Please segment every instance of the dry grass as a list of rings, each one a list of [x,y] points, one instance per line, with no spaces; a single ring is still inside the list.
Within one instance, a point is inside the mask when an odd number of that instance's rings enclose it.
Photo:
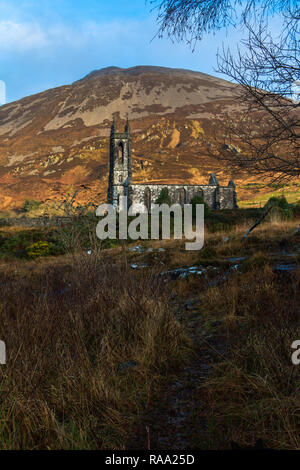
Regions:
[[[199,296],[200,339],[213,337],[227,345],[228,352],[216,361],[212,375],[196,391],[196,401],[199,405],[199,424],[205,418],[208,426],[203,439],[203,432],[190,443],[193,448],[225,448],[231,439],[242,445],[253,444],[257,438],[262,438],[273,448],[300,449],[300,368],[291,364],[291,343],[300,337],[299,316],[300,276],[297,272],[280,276],[272,271],[273,253],[280,252],[282,246],[294,249],[300,245],[299,235],[294,232],[300,221],[281,222],[273,219],[261,225],[241,244],[241,237],[251,225],[249,218],[229,231],[206,232],[205,245],[201,252],[185,251],[183,240],[136,242],[154,250],[139,254],[132,252],[124,253],[122,246],[100,252],[94,251],[92,255],[76,254],[27,262],[12,261],[1,266],[0,279],[3,295],[0,302],[0,338],[6,342],[8,356],[7,365],[0,367],[0,382],[1,392],[0,449],[125,449],[128,442],[133,442],[138,423],[150,403],[159,405],[161,385],[173,374],[177,374],[189,358],[190,344],[182,326],[176,319],[169,300],[171,294],[178,293],[178,303]],[[157,272],[181,266],[211,264],[227,271],[226,257],[247,255],[247,259],[239,273],[232,274],[225,283],[212,287],[203,279],[193,276],[172,283],[158,282]],[[131,270],[129,265],[134,262],[147,262],[153,269]],[[138,366],[125,368],[128,361],[135,361]],[[212,320],[219,320],[220,326],[211,328]],[[165,251],[157,252],[161,246]]]
[[[273,273],[269,266],[265,265],[259,269],[252,270],[242,275],[235,275],[225,285],[209,289],[203,296],[203,311],[207,318],[219,318],[222,322],[221,332],[229,348],[228,355],[221,357],[214,369],[213,375],[199,390],[199,395],[205,403],[208,428],[206,447],[211,448],[223,448],[229,446],[229,440],[233,440],[242,445],[251,445],[258,438],[263,438],[271,448],[300,449],[300,369],[291,363],[291,345],[294,340],[300,338],[300,329],[299,322],[300,278],[299,274],[279,276]]]
[[[205,240],[204,247],[199,251],[187,251],[185,248],[185,240],[179,240],[149,241],[141,243],[134,243],[139,245],[144,244],[146,248],[151,246],[156,250],[160,247],[164,248],[165,252],[159,254],[159,261],[164,263],[168,269],[185,266],[191,266],[197,264],[219,264],[227,257],[238,256],[257,256],[258,251],[264,253],[280,250],[280,243],[284,240],[293,247],[297,242],[300,246],[300,235],[295,234],[296,228],[299,227],[299,220],[285,221],[278,221],[277,219],[263,223],[255,229],[245,241],[241,242],[243,236],[251,226],[254,221],[248,220],[236,225],[229,233],[225,231],[219,231],[215,233],[205,232]],[[152,254],[145,253],[141,255],[129,254],[132,260],[137,259],[144,262],[150,261],[154,262],[156,253]],[[112,251],[113,255],[120,253],[121,247]],[[299,243],[296,241],[299,237]]]
[[[300,270],[290,273],[276,274],[273,270],[274,262],[299,263],[300,236],[295,230],[299,225],[299,220],[283,222],[273,218],[260,226],[241,244],[241,238],[252,223],[244,222],[229,232],[206,233],[205,246],[199,253],[185,252],[181,258],[183,244],[179,245],[169,242],[169,249],[172,254],[172,264],[188,266],[207,262],[221,266],[227,256],[247,256],[238,273],[231,274],[225,283],[212,287],[202,278],[192,277],[176,282],[175,291],[181,299],[199,298],[199,305],[193,314],[200,322],[199,339],[204,356],[211,352],[216,359],[211,376],[197,390],[192,399],[200,405],[192,424],[190,448],[219,449],[228,448],[231,439],[243,446],[251,445],[261,437],[269,447],[280,449],[300,449],[300,367],[292,364],[292,342],[300,338]],[[220,356],[211,344],[215,342],[223,344],[227,352]],[[207,425],[206,431],[194,432],[203,428],[203,417]],[[285,256],[285,251],[295,253],[292,258]],[[202,343],[206,335],[208,341]]]
[[[182,328],[169,309],[167,295],[152,273],[130,273],[121,262],[118,267],[86,255],[72,258],[74,264],[44,263],[40,269],[23,271],[14,269],[1,272],[0,279],[3,295],[0,304],[0,337],[5,341],[7,349],[7,364],[0,368],[1,401],[0,440],[0,449],[123,449],[140,415],[169,373],[185,360],[187,340]],[[127,368],[119,365],[128,361],[136,361],[137,366]]]

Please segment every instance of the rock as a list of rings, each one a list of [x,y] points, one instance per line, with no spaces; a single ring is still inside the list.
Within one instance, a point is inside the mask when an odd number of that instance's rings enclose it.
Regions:
[[[298,267],[296,263],[291,263],[289,264],[278,264],[273,267],[273,271],[279,273],[289,273],[295,271]]]
[[[144,263],[139,263],[141,264],[132,264],[131,267],[133,269],[141,269],[149,267],[150,266]]]
[[[143,253],[144,251],[143,247],[139,245],[136,246],[128,248],[128,250],[134,252]]]
[[[191,275],[202,275],[208,272],[208,268],[204,268],[203,266],[193,266],[191,267],[184,267],[160,273],[161,276],[168,276],[175,280],[176,279],[183,279]],[[213,269],[215,268],[211,267],[209,268]]]
[[[230,269],[232,271],[237,271],[239,268],[239,264],[237,264],[233,265]]]

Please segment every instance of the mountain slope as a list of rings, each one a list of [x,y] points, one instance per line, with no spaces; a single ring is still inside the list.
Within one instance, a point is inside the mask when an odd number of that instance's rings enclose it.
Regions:
[[[208,156],[205,151],[206,146],[220,129],[220,124],[226,113],[235,113],[238,119],[240,105],[237,99],[237,86],[221,79],[193,71],[150,66],[140,66],[127,69],[111,67],[93,72],[70,85],[55,88],[0,107],[0,208],[21,207],[26,197],[38,200],[60,199],[67,190],[83,184],[88,187],[82,194],[83,200],[96,199],[102,202],[106,196],[109,147],[109,136],[112,114],[116,117],[118,126],[123,126],[128,113],[132,132],[133,176],[135,182],[147,181],[158,182],[185,182],[194,183],[207,182],[209,172],[217,172],[221,182],[227,182],[232,175],[230,169]]]

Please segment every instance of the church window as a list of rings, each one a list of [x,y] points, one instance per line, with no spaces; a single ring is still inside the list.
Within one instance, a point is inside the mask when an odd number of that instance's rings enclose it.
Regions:
[[[118,148],[118,158],[119,162],[124,162],[124,147],[122,142],[120,142]]]

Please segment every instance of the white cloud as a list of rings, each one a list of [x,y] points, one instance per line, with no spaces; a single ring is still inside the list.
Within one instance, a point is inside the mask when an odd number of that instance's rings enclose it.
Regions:
[[[9,21],[1,21],[0,22],[0,51],[11,51],[18,52],[63,46],[64,48],[67,46],[74,48],[83,47],[89,44],[94,46],[102,44],[106,46],[110,43],[123,43],[127,40],[132,41],[140,35],[144,36],[145,28],[149,30],[149,21],[145,22],[127,21],[126,22],[116,21],[101,24],[94,22],[90,22],[71,27],[63,24],[54,24],[44,27],[37,23]]]
[[[21,51],[34,49],[43,47],[48,44],[47,37],[45,33],[38,24],[32,23],[19,23],[11,21],[0,21],[0,50],[4,51],[15,50]]]

